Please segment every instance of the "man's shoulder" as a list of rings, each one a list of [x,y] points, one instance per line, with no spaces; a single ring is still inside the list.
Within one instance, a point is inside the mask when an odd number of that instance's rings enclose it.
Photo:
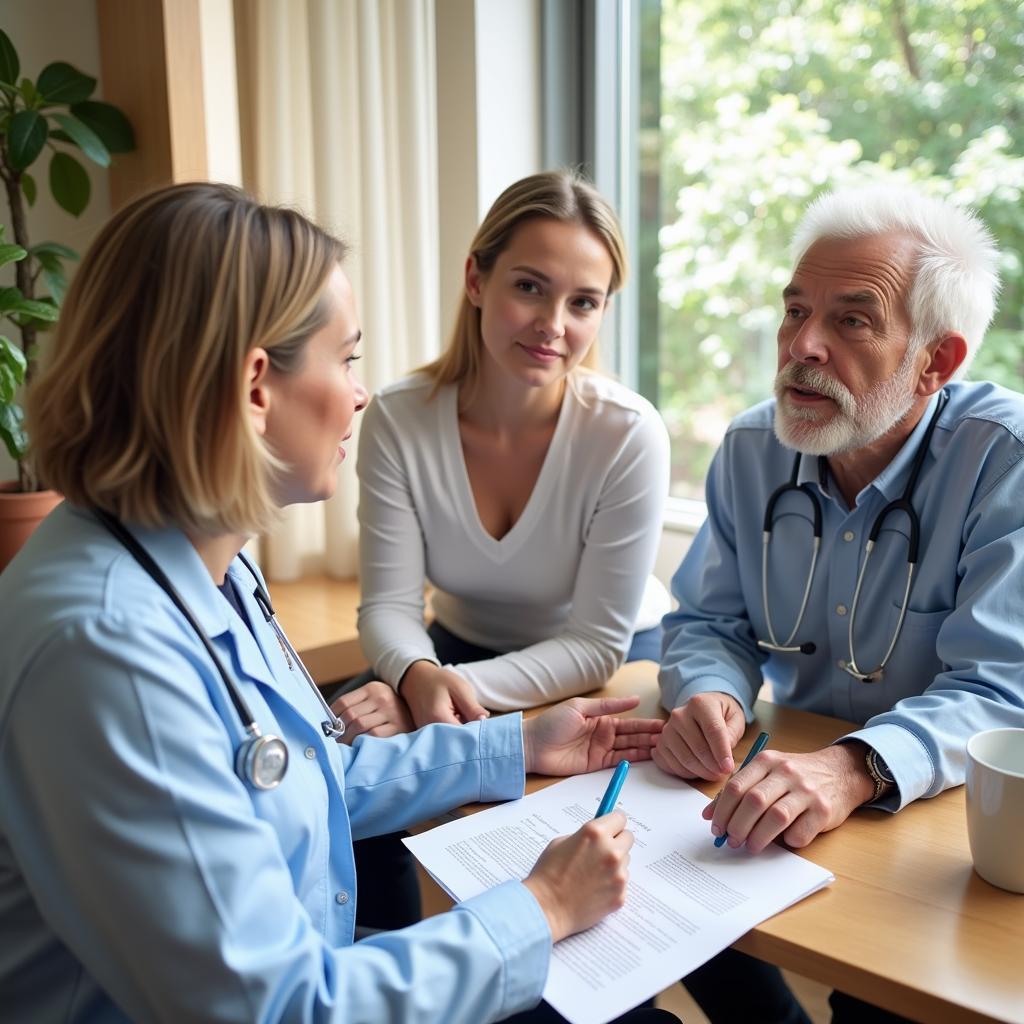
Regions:
[[[730,423],[725,434],[726,438],[737,439],[736,435],[742,436],[744,432],[749,432],[752,440],[754,435],[767,433],[774,437],[774,419],[776,402],[774,398],[770,398],[741,412]]]
[[[1005,438],[1006,443],[1024,446],[1024,395],[991,382],[979,381],[975,382],[955,382],[946,386],[951,399],[939,422],[941,428],[956,432],[985,429]]]

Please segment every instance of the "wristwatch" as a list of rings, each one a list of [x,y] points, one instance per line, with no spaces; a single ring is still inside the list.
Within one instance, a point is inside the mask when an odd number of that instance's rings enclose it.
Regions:
[[[895,787],[896,783],[895,779],[883,758],[878,753],[875,749],[868,747],[865,759],[865,763],[867,771],[875,787],[874,792],[868,803],[872,803],[876,801]]]

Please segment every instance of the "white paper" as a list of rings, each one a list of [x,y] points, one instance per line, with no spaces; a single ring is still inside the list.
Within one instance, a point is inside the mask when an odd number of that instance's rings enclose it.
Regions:
[[[682,781],[664,774],[651,762],[632,765],[616,808],[625,812],[636,841],[631,853],[629,889],[625,906],[589,930],[555,944],[544,998],[573,1024],[604,1024],[679,980],[762,921],[834,880],[830,872],[774,844],[760,854],[714,846],[709,824],[699,815],[709,799]],[[573,831],[594,816],[612,773],[607,770],[565,780],[526,797],[445,824],[404,841],[424,867],[455,900],[465,900],[501,882],[525,877],[550,839]]]

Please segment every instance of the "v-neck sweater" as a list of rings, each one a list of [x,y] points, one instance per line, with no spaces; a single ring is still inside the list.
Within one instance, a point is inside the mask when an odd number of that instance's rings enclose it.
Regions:
[[[413,661],[438,661],[424,625],[424,586],[432,584],[432,610],[437,621],[465,641],[505,653],[487,661],[449,666],[472,684],[481,703],[494,710],[511,710],[545,703],[600,686],[623,663],[660,537],[669,473],[669,441],[663,421],[649,402],[609,377],[577,371],[575,389],[567,388],[546,457],[526,507],[512,528],[499,540],[488,533],[480,521],[465,464],[459,430],[456,385],[444,386],[431,398],[432,381],[418,373],[379,391],[364,414],[358,450],[361,602],[358,621],[361,646],[380,677],[395,687]]]

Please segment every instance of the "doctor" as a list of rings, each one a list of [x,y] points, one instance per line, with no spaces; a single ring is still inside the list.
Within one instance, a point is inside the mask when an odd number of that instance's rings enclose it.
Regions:
[[[5,1018],[39,1021],[495,1021],[539,1002],[553,941],[589,926],[623,903],[631,838],[621,813],[610,814],[551,844],[523,883],[509,882],[417,926],[352,943],[357,893],[351,839],[393,830],[467,801],[506,799],[521,795],[525,770],[564,775],[649,756],[661,723],[604,717],[636,702],[572,700],[524,724],[519,715],[340,745],[341,724],[326,708],[272,617],[259,572],[238,555],[247,538],[270,524],[279,506],[329,497],[354,417],[368,399],[353,370],[360,334],[340,244],[293,211],[264,207],[226,185],[195,184],[167,187],[130,203],[99,233],[68,293],[52,358],[29,394],[29,417],[38,472],[67,497],[0,577],[0,1003]]]
[[[795,234],[795,271],[783,292],[775,398],[740,415],[730,427],[707,478],[708,517],[672,582],[680,607],[668,616],[660,678],[663,705],[672,713],[654,757],[661,768],[680,777],[720,780],[734,770],[733,752],[763,681],[771,682],[774,701],[860,723],[861,727],[826,749],[803,754],[767,749],[730,781],[708,816],[712,833],[756,853],[778,838],[801,848],[866,804],[890,812],[964,782],[965,742],[975,731],[1024,723],[1024,399],[991,384],[961,382],[993,315],[997,287],[995,246],[979,220],[952,205],[903,188],[878,187],[824,196],[810,208]],[[776,972],[730,951],[685,981],[712,1020],[806,1021]],[[835,993],[833,1021],[892,1019]],[[764,987],[750,977],[761,970]]]

